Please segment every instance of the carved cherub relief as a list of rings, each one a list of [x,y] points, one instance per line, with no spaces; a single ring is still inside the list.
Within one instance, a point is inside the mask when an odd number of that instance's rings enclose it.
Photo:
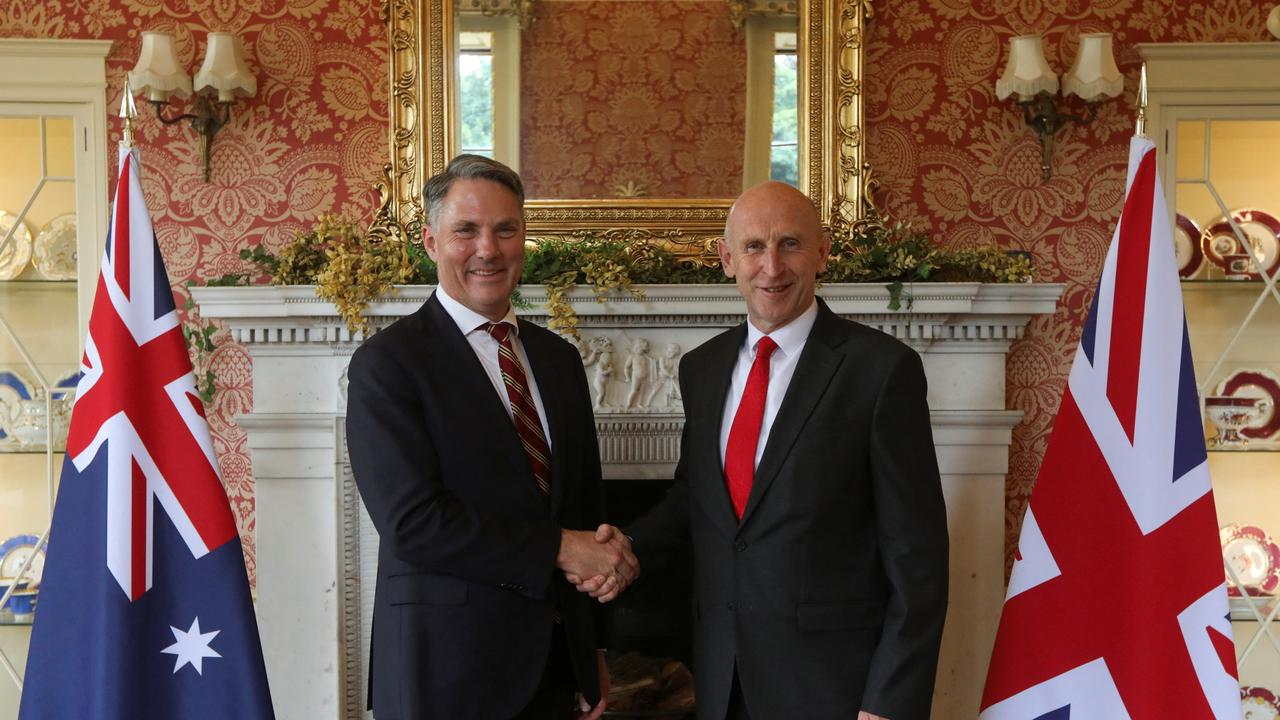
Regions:
[[[666,405],[670,407],[679,407],[682,401],[678,379],[679,361],[682,353],[681,348],[678,344],[673,342],[668,344],[664,349],[662,356],[658,358],[658,378],[654,385],[650,400],[651,405],[653,395],[666,383],[667,389]]]
[[[654,374],[654,360],[649,354],[649,345],[647,340],[643,338],[638,338],[633,341],[630,355],[625,362],[623,368],[623,379],[631,385],[629,390],[625,405],[629,409],[636,409],[641,403],[641,399]],[[645,407],[650,405],[652,398],[652,391],[642,400]]]
[[[602,410],[609,406],[607,395],[609,384],[615,373],[615,353],[612,341],[609,337],[601,335],[591,339],[589,343],[589,351],[583,359],[584,366],[590,367],[595,365],[595,370],[592,380],[592,388],[595,399],[595,406],[597,410]]]

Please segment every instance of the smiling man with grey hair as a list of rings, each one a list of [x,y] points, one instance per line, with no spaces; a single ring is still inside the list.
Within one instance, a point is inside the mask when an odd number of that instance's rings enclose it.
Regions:
[[[603,517],[599,455],[585,372],[577,349],[551,332],[516,318],[509,299],[524,266],[523,189],[518,175],[504,165],[480,156],[462,155],[426,184],[424,199],[429,215],[422,242],[439,269],[439,287],[418,311],[374,335],[356,351],[349,366],[348,447],[356,483],[381,539],[371,648],[370,705],[377,720],[492,719],[561,720],[580,712],[593,719],[603,713],[609,678],[599,649],[604,643],[600,606],[568,584],[563,575],[606,576],[625,587],[640,571],[625,537],[595,540]]]

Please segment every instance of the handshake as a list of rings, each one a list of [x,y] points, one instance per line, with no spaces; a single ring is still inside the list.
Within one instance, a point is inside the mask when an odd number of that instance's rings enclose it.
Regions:
[[[556,559],[556,567],[564,572],[566,579],[579,590],[604,603],[612,601],[639,577],[640,571],[639,563],[631,548],[631,541],[615,526],[603,524],[594,532],[562,529],[560,549]]]

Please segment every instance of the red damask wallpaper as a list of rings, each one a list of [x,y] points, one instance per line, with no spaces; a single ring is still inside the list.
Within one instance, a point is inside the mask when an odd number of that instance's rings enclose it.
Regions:
[[[731,26],[724,3],[701,0],[572,0],[541,3],[535,23],[522,35],[521,170],[529,197],[618,197],[622,186],[636,187],[650,197],[731,197],[740,192],[743,161],[746,51],[743,35]]]
[[[196,135],[186,123],[164,127],[145,103],[139,102],[138,142],[142,150],[144,192],[180,305],[189,280],[201,281],[244,269],[238,250],[259,243],[274,251],[325,212],[370,217],[377,201],[373,186],[387,157],[386,35],[377,3],[362,0],[8,0],[0,5],[0,37],[108,39],[115,42],[107,62],[108,107],[117,107],[124,76],[137,59],[143,29],[172,32],[185,68],[193,74],[203,56],[207,31],[231,31],[244,41],[247,61],[258,82],[257,96],[236,106],[231,123],[214,140],[210,183],[201,180]],[[245,433],[230,418],[251,410],[250,359],[244,349],[224,337],[211,360],[219,386],[208,415],[225,485],[236,513],[251,578],[256,577],[254,486]],[[113,141],[120,136],[117,119],[110,126]]]
[[[1270,4],[1252,0],[895,0],[877,3],[866,51],[866,117],[869,159],[883,185],[880,202],[892,215],[910,221],[953,246],[989,242],[1033,253],[1038,280],[1067,284],[1055,317],[1036,319],[1010,353],[1006,377],[1009,407],[1026,413],[1014,432],[1006,497],[1006,560],[1010,564],[1025,505],[1041,462],[1080,331],[1122,203],[1129,139],[1132,135],[1139,60],[1134,45],[1145,42],[1231,42],[1268,40],[1264,21]],[[1010,36],[1041,32],[1049,65],[1061,75],[1073,61],[1080,32],[1113,32],[1118,64],[1127,77],[1125,97],[1101,104],[1097,121],[1086,127],[1069,127],[1058,134],[1051,181],[1040,182],[1038,142],[1012,101],[1000,102],[994,98],[994,81],[1004,67]]]

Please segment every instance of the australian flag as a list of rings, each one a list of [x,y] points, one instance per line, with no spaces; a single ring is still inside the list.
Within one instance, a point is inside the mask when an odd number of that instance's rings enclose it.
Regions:
[[[224,490],[166,273],[141,190],[137,150],[122,148],[112,221],[90,320],[36,613],[19,715],[21,720],[255,720],[273,717],[260,643],[237,528]]]
[[[1131,142],[1126,199],[1074,360],[1046,453],[1026,514],[982,699],[981,720],[1156,720],[1209,718],[1239,720],[1241,709],[1226,587],[1202,423],[1167,210],[1156,174],[1156,148],[1144,137]]]

